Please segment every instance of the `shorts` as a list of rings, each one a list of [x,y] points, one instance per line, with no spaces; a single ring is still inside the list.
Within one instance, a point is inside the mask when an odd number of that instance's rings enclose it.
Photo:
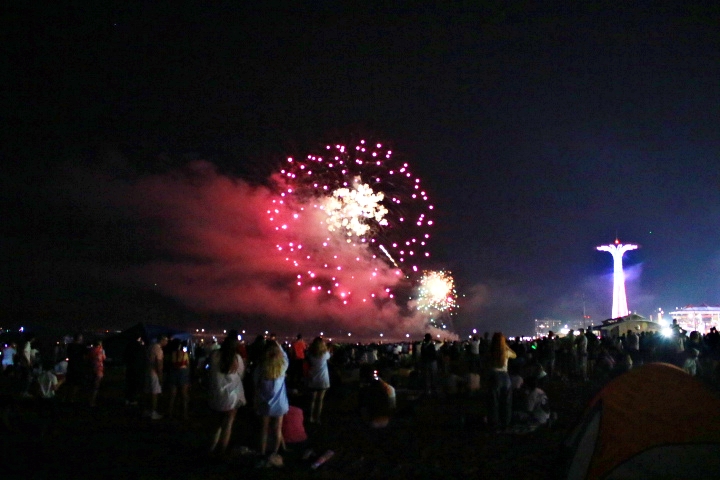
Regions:
[[[149,372],[147,378],[146,389],[146,393],[154,394],[158,394],[162,393],[162,389],[157,373],[153,372]]]

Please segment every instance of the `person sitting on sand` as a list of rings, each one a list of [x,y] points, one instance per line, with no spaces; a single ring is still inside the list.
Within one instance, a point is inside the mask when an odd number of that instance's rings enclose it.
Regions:
[[[54,428],[58,418],[56,393],[63,383],[64,379],[59,379],[55,372],[51,361],[45,360],[43,363],[43,371],[38,378],[38,386],[41,427],[41,436],[44,436],[49,431]]]
[[[551,415],[547,408],[548,402],[547,394],[538,385],[538,378],[535,376],[530,376],[525,379],[523,401],[517,410],[513,412],[514,423],[518,427],[532,430],[547,423]]]
[[[395,389],[381,378],[378,370],[370,368],[363,368],[361,374],[361,385],[359,395],[359,404],[361,417],[364,423],[368,424],[372,428],[385,428],[388,424],[396,406],[396,396]]]

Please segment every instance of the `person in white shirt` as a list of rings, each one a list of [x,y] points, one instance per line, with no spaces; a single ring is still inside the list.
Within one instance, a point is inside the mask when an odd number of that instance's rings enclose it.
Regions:
[[[43,370],[38,377],[39,391],[41,406],[40,416],[42,421],[41,436],[45,436],[50,429],[55,425],[58,416],[56,402],[57,402],[56,393],[62,384],[64,379],[60,380],[55,373],[52,362],[43,362]]]
[[[43,371],[39,376],[38,380],[40,392],[40,397],[44,399],[50,399],[55,398],[56,392],[59,388],[61,384],[57,377],[52,369]]]
[[[17,345],[13,342],[14,343],[7,344],[4,348],[2,354],[2,367],[3,371],[10,367],[14,366],[14,358],[17,352]]]

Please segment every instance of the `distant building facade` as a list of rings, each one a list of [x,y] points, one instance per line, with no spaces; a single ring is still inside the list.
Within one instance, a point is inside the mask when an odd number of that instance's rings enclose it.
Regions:
[[[702,304],[697,306],[691,305],[686,306],[670,313],[673,320],[677,320],[677,322],[681,327],[689,332],[693,331],[697,331],[704,334],[709,332],[712,327],[720,328],[720,305],[712,305]]]
[[[577,320],[556,320],[547,318],[545,319],[535,319],[535,337],[542,337],[547,336],[548,332],[552,331],[557,335],[565,335],[570,330],[576,331],[582,328],[583,329],[592,325],[586,320],[581,319]]]

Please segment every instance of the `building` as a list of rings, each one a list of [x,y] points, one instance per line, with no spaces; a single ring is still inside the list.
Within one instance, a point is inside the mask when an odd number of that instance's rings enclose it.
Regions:
[[[592,325],[585,319],[572,320],[568,321],[548,319],[535,319],[535,338],[547,336],[548,332],[552,331],[557,335],[564,335],[571,330],[575,330],[584,329]]]
[[[708,333],[712,327],[720,328],[720,305],[712,305],[702,304],[698,306],[688,305],[670,313],[670,316],[684,329],[689,332],[693,331],[697,331],[703,334]]]
[[[630,329],[638,334],[644,332],[661,332],[663,325],[636,314],[630,314],[623,317],[605,320],[599,328],[600,332],[603,337],[610,337],[614,338],[626,334]]]

